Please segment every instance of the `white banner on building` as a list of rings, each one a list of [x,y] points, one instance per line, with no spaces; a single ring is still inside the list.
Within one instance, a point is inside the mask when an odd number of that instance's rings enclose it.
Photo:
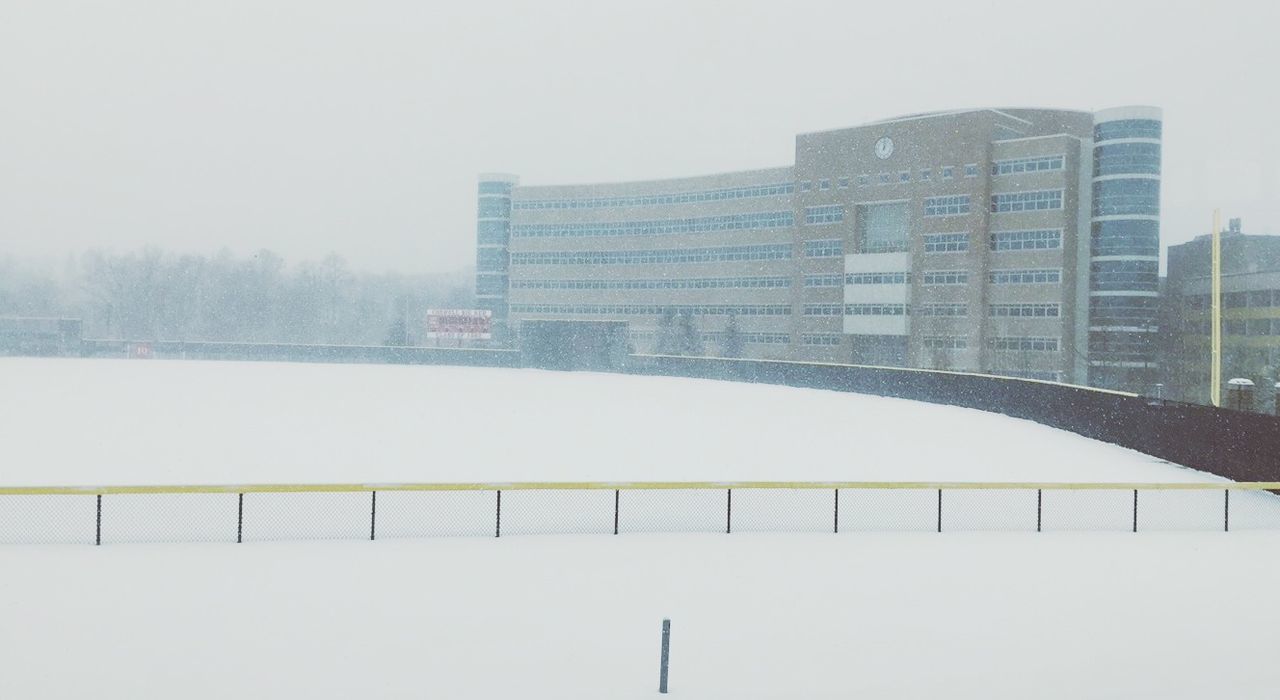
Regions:
[[[433,339],[486,340],[491,339],[491,311],[474,309],[428,309],[426,338]]]

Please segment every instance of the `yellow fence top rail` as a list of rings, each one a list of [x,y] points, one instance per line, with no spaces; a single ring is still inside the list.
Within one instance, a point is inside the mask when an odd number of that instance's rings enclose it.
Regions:
[[[689,482],[509,482],[460,483],[260,484],[218,485],[130,485],[108,486],[20,486],[0,487],[0,496],[31,495],[181,494],[186,493],[302,493],[325,492],[417,491],[616,490],[678,490],[773,489],[852,489],[988,490],[1280,490],[1280,482],[1188,482],[1184,483],[1136,482],[971,482],[793,481],[693,481]]]

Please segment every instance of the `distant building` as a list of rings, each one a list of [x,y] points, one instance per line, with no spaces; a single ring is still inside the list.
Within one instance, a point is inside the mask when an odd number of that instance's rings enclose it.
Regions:
[[[658,181],[522,187],[514,175],[480,176],[477,240],[477,296],[499,326],[517,333],[523,319],[627,320],[635,349],[648,353],[662,348],[675,318],[687,329],[691,318],[706,354],[721,354],[733,316],[732,343],[750,357],[954,369],[1147,390],[1155,380],[1158,301],[1159,199],[1162,117],[1157,107],[1126,107],[1096,112],[1031,109],[979,109],[922,114],[797,136],[793,166]]]
[[[52,356],[79,355],[82,332],[82,322],[77,319],[13,317],[0,318],[0,355]]]
[[[1253,379],[1261,389],[1258,394],[1262,403],[1266,402],[1276,379],[1275,368],[1280,365],[1280,236],[1244,234],[1240,219],[1232,219],[1222,237],[1222,311],[1223,381],[1235,377]],[[1172,398],[1209,404],[1211,313],[1211,235],[1205,234],[1190,242],[1169,248],[1165,314],[1169,331],[1164,336],[1164,382]]]

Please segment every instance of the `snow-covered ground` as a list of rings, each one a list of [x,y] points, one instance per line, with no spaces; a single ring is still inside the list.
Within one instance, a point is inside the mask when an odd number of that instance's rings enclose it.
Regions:
[[[1275,651],[1280,645],[1280,607],[1271,603],[1280,581],[1274,553],[1280,541],[1273,533],[880,534],[863,536],[738,534],[586,536],[234,545],[140,545],[105,547],[0,547],[0,698],[261,698],[656,699],[660,619],[673,618],[671,697],[707,700],[826,698],[1258,699],[1275,697]]]
[[[703,380],[481,368],[313,364],[0,358],[0,485],[64,485],[325,482],[780,480],[1017,481],[1171,481],[1208,479],[1205,474],[1168,465],[1149,456],[1030,422],[969,409],[846,393]]]
[[[1273,652],[1280,643],[1280,608],[1267,603],[1280,585],[1280,531],[1187,532],[699,533],[628,533],[620,535],[105,546],[0,546],[0,698],[557,698],[656,697],[659,621],[673,618],[671,696],[691,698],[1273,698]],[[1061,431],[977,411],[841,393],[691,380],[466,368],[0,359],[0,484],[76,484],[560,480],[870,480],[1203,481],[1211,477]],[[1220,522],[1219,493],[1154,493],[1143,496],[1143,530],[1169,504],[1188,497],[1208,528]],[[1085,507],[1046,509],[1046,524],[1065,513],[1082,513],[1124,528],[1129,511],[1103,493]],[[348,527],[359,537],[369,494],[325,494]],[[124,496],[104,498],[104,536],[128,525]],[[234,495],[215,494],[216,540],[232,534]],[[66,496],[76,506],[75,528],[92,527],[91,497]],[[735,493],[735,515],[751,523],[752,495]],[[991,503],[953,511],[949,494],[947,518],[993,513]],[[378,512],[393,528],[396,498],[388,493]],[[507,525],[519,529],[520,497],[512,493]],[[247,540],[261,511],[246,501]],[[598,532],[609,511],[595,508],[590,521]],[[1018,501],[1012,511],[1026,522],[1031,502]],[[773,492],[800,504],[804,492]],[[1274,515],[1268,502],[1253,515]]]

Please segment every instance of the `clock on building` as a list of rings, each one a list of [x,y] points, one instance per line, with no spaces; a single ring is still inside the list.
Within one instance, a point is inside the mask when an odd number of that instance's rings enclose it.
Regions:
[[[875,142],[874,149],[876,156],[881,159],[886,159],[890,157],[894,150],[894,141],[890,138],[886,136],[880,138]]]

